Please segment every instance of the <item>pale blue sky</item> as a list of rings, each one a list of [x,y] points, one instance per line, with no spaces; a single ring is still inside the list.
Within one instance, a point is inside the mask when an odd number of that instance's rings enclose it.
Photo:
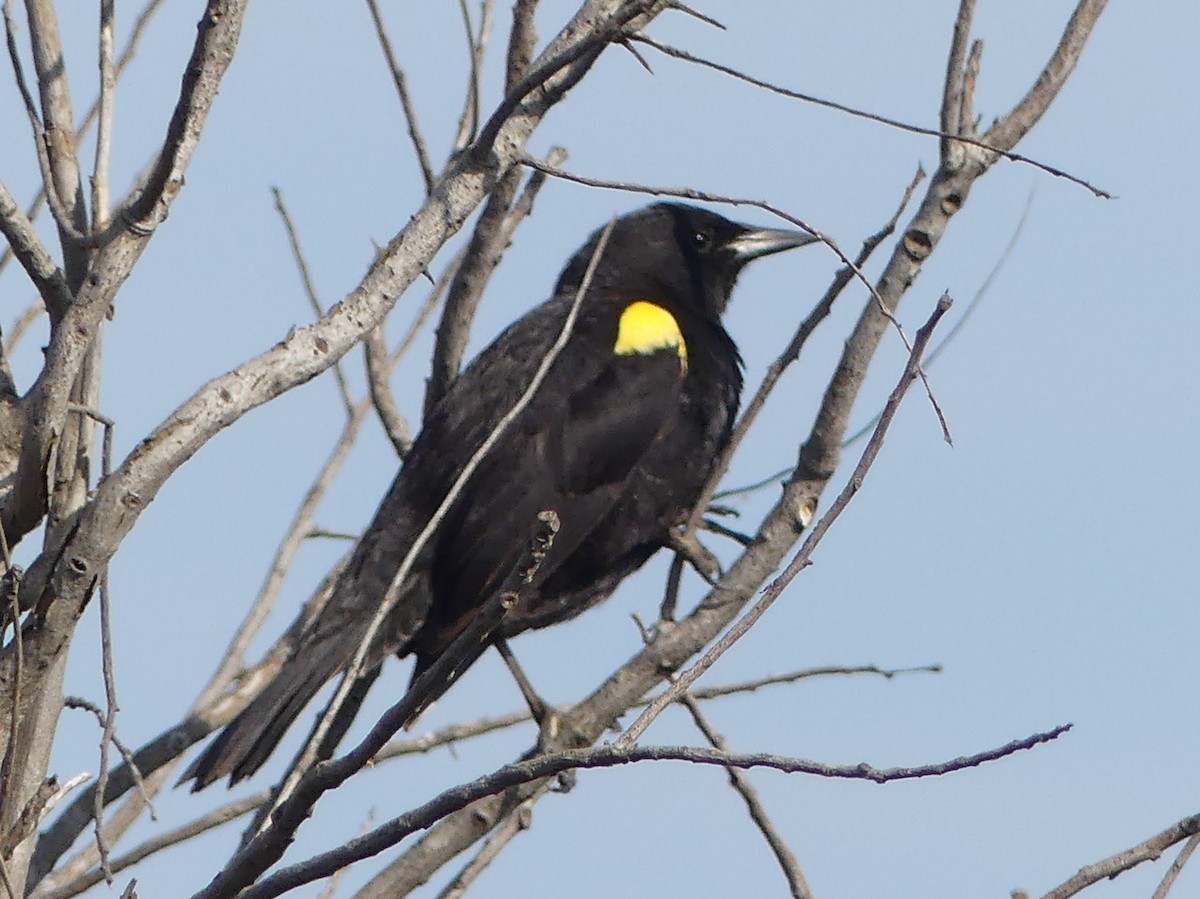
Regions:
[[[1200,382],[1193,347],[1200,317],[1191,262],[1197,242],[1200,6],[1177,1],[1111,4],[1069,85],[1019,150],[1113,192],[1112,202],[1026,166],[1001,163],[978,185],[901,309],[913,330],[947,289],[963,308],[993,268],[1033,195],[1025,230],[978,313],[929,374],[956,438],[949,449],[920,393],[910,395],[864,488],[803,574],[752,633],[706,677],[710,684],[822,664],[945,665],[940,675],[815,681],[712,704],[708,712],[733,747],[884,767],[948,760],[1070,721],[1076,729],[1050,746],[947,778],[879,786],[755,771],[751,776],[820,899],[1038,895],[1089,864],[1197,811],[1197,531]],[[396,100],[363,5],[256,3],[181,197],[122,293],[107,335],[103,410],[117,420],[116,452],[123,454],[200,384],[262,350],[309,317],[269,188],[282,188],[327,305],[355,286],[374,250],[404,225],[422,193]],[[917,165],[936,165],[936,142],[755,90],[647,51],[652,77],[627,52],[608,50],[589,79],[536,132],[533,152],[564,144],[578,173],[761,198],[804,218],[852,251],[889,216]],[[115,559],[113,581],[122,738],[137,746],[171,723],[204,682],[342,421],[332,378],[327,376],[248,416],[208,446],[170,481]],[[556,895],[568,875],[576,896],[785,896],[785,884],[720,771],[671,764],[582,774],[572,794],[539,803],[532,824],[477,885],[477,896]],[[706,3],[728,32],[673,14],[654,24],[653,35],[788,87],[934,127],[954,2],[876,3]],[[294,861],[356,833],[370,807],[379,821],[510,759],[533,739],[528,728],[370,771],[320,806],[287,857]],[[493,282],[475,329],[475,349],[551,290],[561,263],[594,227],[643,199],[551,182]],[[537,685],[555,702],[573,702],[637,648],[630,613],[655,614],[665,565],[660,558],[605,606],[569,625],[521,638],[515,649]],[[126,185],[163,132],[202,4],[173,2],[159,16],[118,92],[113,184]],[[449,148],[466,73],[456,4],[382,3],[436,163]],[[741,281],[729,318],[753,383],[827,284],[837,260],[817,247],[760,262]],[[1015,104],[1055,43],[1072,5],[1060,0],[981,2],[974,34],[986,40],[976,106],[986,123]],[[771,402],[768,418],[735,461],[729,485],[788,465],[864,295],[849,292]],[[361,529],[395,470],[391,450],[373,424],[318,518],[329,529]],[[143,897],[185,896],[207,880],[238,839],[230,826],[174,856],[136,868]],[[508,710],[521,701],[500,665],[488,656],[422,722],[423,727]],[[20,198],[32,195],[35,169],[9,75],[0,94],[0,175]],[[272,623],[277,634],[340,549],[318,542],[305,547]],[[69,717],[54,767],[61,777],[96,768],[94,721]],[[101,700],[93,609],[75,646],[68,690]],[[160,798],[160,823],[139,825],[135,839],[175,826],[225,798],[219,790]],[[857,411],[867,421],[895,382],[904,352],[889,336]],[[64,24],[79,97],[94,77],[90,15]],[[419,415],[428,338],[397,373],[396,390],[406,412]],[[1092,899],[1149,896],[1165,861],[1093,888]],[[664,743],[699,742],[680,713],[667,713],[644,739]],[[4,323],[32,294],[13,267],[0,280]],[[393,662],[376,688],[378,710],[403,690],[408,665]],[[573,4],[547,0],[539,18],[544,41]],[[484,110],[497,102],[501,32],[487,70]],[[389,330],[400,333],[423,293],[419,284],[400,303]],[[775,496],[768,491],[741,504],[748,529]],[[15,360],[24,388],[38,359],[36,339]],[[1200,871],[1185,870],[1175,895],[1200,895]],[[339,896],[365,880],[366,865],[348,873]],[[358,354],[345,360],[352,383],[362,384]],[[731,216],[772,225],[766,214],[741,209]]]

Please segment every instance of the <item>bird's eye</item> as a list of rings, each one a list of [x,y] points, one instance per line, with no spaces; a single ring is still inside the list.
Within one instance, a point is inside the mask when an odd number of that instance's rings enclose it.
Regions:
[[[713,234],[707,230],[694,232],[692,239],[693,247],[697,250],[702,252],[708,250],[712,243]]]

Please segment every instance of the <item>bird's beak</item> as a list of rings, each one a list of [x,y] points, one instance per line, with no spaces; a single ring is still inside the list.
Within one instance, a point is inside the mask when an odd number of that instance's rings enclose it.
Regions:
[[[738,262],[743,264],[760,257],[817,242],[818,238],[805,232],[792,230],[747,228],[744,232],[728,242],[726,248],[731,251]]]

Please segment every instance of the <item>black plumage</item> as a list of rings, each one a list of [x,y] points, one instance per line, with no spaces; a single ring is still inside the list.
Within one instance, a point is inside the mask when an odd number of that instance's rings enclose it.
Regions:
[[[539,510],[554,509],[562,523],[550,551],[501,627],[504,638],[566,620],[595,605],[667,542],[669,530],[690,510],[730,432],[742,383],[740,356],[721,321],[738,273],[753,258],[812,242],[808,234],[742,226],[704,209],[661,202],[615,221],[568,340],[532,399],[482,461],[415,562],[396,607],[371,646],[367,661],[373,665],[392,653],[415,656],[414,678],[429,666],[490,598],[525,551]],[[320,687],[349,663],[402,560],[476,450],[531,383],[537,367],[558,336],[597,246],[599,231],[569,260],[550,299],[515,322],[473,361],[434,410],[321,611],[272,682],[226,728],[185,773],[197,790],[228,773],[233,783],[255,772]]]

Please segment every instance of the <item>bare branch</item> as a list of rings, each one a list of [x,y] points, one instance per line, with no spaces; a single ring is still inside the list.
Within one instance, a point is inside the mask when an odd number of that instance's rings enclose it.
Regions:
[[[1082,867],[1074,876],[1045,894],[1041,899],[1067,899],[1078,894],[1084,889],[1103,880],[1113,878],[1145,861],[1158,859],[1164,851],[1173,845],[1200,833],[1200,815],[1194,815],[1182,819],[1159,833],[1128,849],[1095,863]]]
[[[791,774],[799,773],[832,778],[863,780],[879,783],[944,775],[994,761],[1058,738],[1070,728],[1068,724],[979,753],[935,764],[900,768],[879,768],[865,764],[841,766],[765,753],[729,753],[713,749],[672,746],[631,746],[606,745],[543,755],[503,767],[468,784],[455,787],[341,847],[283,869],[238,894],[239,899],[270,899],[304,884],[318,880],[351,863],[376,855],[417,831],[474,802],[520,784],[527,784],[577,768],[604,768],[646,761],[680,761],[746,769],[763,767]]]
[[[924,367],[928,370],[952,344],[988,295],[996,279],[1006,266],[1017,246],[1031,212],[1035,191],[1031,189],[1020,217],[1007,244],[990,271],[949,330],[926,355]],[[870,433],[880,418],[878,413],[859,429],[843,439],[843,448],[849,447]],[[791,469],[789,468],[768,480],[776,480]],[[738,491],[727,491],[724,495],[728,495]]]
[[[0,231],[6,239],[13,254],[21,264],[41,297],[45,308],[55,310],[54,315],[59,316],[72,304],[73,298],[64,273],[53,258],[37,234],[31,219],[22,211],[7,186],[0,182]],[[15,329],[6,342],[6,348],[10,348],[19,335]],[[38,310],[34,306],[34,316],[24,315],[20,319],[33,321]]]
[[[701,65],[777,94],[799,100],[914,134],[937,137],[945,143],[949,138],[1018,163],[1025,164],[1083,187],[1098,198],[1111,199],[1113,195],[1064,170],[1012,151],[1015,141],[1006,146],[986,135],[982,140],[965,135],[915,125],[836,102],[784,88],[743,73],[735,69],[697,56],[642,35],[638,35],[631,40],[646,44],[669,56]]]
[[[110,860],[109,866],[112,874],[118,873],[156,853],[191,839],[196,836],[250,813],[269,798],[269,790],[261,792],[229,802],[184,825],[162,833],[136,846],[129,851]],[[104,880],[104,873],[97,868],[54,889],[36,893],[37,899],[69,899]]]
[[[510,91],[514,89],[528,70],[537,38],[534,18],[538,0],[516,0],[512,10],[513,22],[510,33],[506,62],[505,91]]]
[[[500,853],[515,837],[529,828],[532,822],[533,800],[527,800],[507,815],[484,842],[479,851],[462,869],[438,895],[437,899],[460,899],[483,871],[498,857]]]
[[[998,120],[983,136],[983,143],[1006,150],[1016,145],[1040,119],[1055,99],[1076,65],[1108,0],[1080,0],[1067,24],[1063,34],[1051,57],[1028,92],[1010,113]]]
[[[1190,837],[1171,864],[1152,896],[1151,899],[1165,899],[1180,873],[1195,850],[1200,843],[1200,834],[1195,834]]]
[[[474,30],[466,0],[457,0],[467,42],[469,70],[468,82],[463,109],[453,143],[456,153],[465,148],[475,136],[480,116],[480,71],[491,27],[491,0],[481,0],[481,22],[477,37]]]
[[[686,658],[702,649],[708,637],[690,632],[697,628],[721,629],[720,619],[713,621],[713,616],[732,616],[727,612],[738,596],[726,589],[708,606],[703,605],[687,619],[655,632],[643,651],[615,674],[594,695],[557,718],[561,743],[542,747],[547,752],[576,740],[595,740],[609,731],[609,722],[626,709],[649,704],[639,697],[662,678],[662,671],[678,669]],[[514,787],[503,794],[479,800],[464,811],[441,820],[358,893],[354,899],[390,899],[409,894],[433,872],[477,841],[481,822],[501,821],[515,806],[546,794],[553,781],[544,781],[537,784]],[[916,669],[878,669],[874,666],[832,667],[811,669],[739,683],[695,690],[695,697],[706,699],[807,677],[861,673],[877,674],[886,678],[912,670],[940,670],[939,665]],[[470,724],[441,730],[416,740],[396,743],[377,754],[427,751],[434,744],[472,735]],[[761,575],[746,575],[735,567],[733,575],[766,577],[775,566],[752,561],[754,555],[765,551],[766,544],[759,544],[740,565]],[[506,716],[478,721],[480,729],[509,725]],[[510,716],[528,721],[528,711]],[[766,533],[779,530],[768,522]],[[757,587],[746,585],[747,597]]]

